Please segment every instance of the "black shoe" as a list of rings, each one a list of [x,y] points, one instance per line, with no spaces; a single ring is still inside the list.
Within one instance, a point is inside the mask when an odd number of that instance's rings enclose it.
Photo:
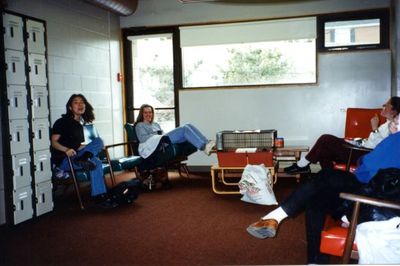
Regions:
[[[104,209],[109,209],[114,208],[120,205],[117,203],[110,198],[107,194],[102,194],[95,197],[96,206],[97,206]]]
[[[90,171],[95,169],[96,168],[96,164],[94,162],[90,161],[90,159],[85,156],[81,156],[74,159],[74,163],[78,166],[84,169],[85,170]]]
[[[304,167],[300,167],[295,163],[290,166],[285,168],[284,167],[284,172],[288,174],[294,174],[292,175],[299,174],[310,173],[311,171],[309,165],[308,165]]]

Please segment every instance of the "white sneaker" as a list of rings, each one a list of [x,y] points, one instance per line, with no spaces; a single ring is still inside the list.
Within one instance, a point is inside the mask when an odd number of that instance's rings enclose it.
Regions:
[[[211,152],[214,148],[216,144],[215,141],[211,140],[209,140],[207,144],[206,144],[204,149],[203,152],[207,155],[209,156],[211,153]]]

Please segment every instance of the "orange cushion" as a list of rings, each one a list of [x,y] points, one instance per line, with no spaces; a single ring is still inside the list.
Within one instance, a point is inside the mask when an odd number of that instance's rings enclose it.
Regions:
[[[346,170],[346,164],[342,163],[335,163],[334,161],[334,169],[336,169],[344,171]],[[357,167],[356,165],[350,165],[349,172],[354,173]]]
[[[322,253],[338,256],[342,256],[344,251],[344,247],[348,229],[341,226],[341,221],[337,221],[328,215],[325,221],[323,232],[322,230],[321,234],[321,238],[320,251]],[[356,244],[353,244],[353,250],[357,250]]]

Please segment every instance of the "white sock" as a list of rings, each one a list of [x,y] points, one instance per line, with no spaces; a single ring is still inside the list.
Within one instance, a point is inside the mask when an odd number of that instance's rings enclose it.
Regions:
[[[297,166],[301,167],[305,167],[310,164],[310,161],[309,161],[305,158],[306,154],[302,153],[300,159],[297,163]]]
[[[279,223],[283,220],[288,217],[288,216],[284,210],[280,207],[272,211],[263,217],[262,216],[262,220],[270,219],[274,219]]]

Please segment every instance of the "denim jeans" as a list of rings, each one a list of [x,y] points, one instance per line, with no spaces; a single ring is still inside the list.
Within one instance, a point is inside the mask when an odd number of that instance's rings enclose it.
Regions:
[[[174,129],[166,134],[164,135],[168,136],[173,144],[178,143],[182,143],[187,141],[200,150],[203,150],[208,141],[207,139],[197,128],[190,124],[186,124],[184,125]]]
[[[308,263],[327,263],[327,257],[319,252],[321,239],[320,236],[322,230],[326,215],[335,211],[342,201],[339,197],[339,192],[354,192],[362,185],[353,174],[344,171],[332,169],[324,169],[309,180],[301,185],[286,199],[281,204],[282,209],[287,213],[289,217],[293,217],[303,211],[306,213],[306,226]]]
[[[96,157],[101,151],[103,147],[103,142],[101,138],[95,138],[88,144],[83,148],[77,152],[77,155],[71,158],[72,160],[73,168],[76,170],[83,169],[75,164],[73,159],[82,155],[83,153],[88,152],[92,153],[94,156],[89,160],[96,164],[96,168],[90,171],[91,191],[91,195],[94,196],[101,194],[106,193],[107,190],[105,184],[102,166],[102,162]],[[71,171],[66,157],[61,163],[59,167],[62,170],[67,171]]]

